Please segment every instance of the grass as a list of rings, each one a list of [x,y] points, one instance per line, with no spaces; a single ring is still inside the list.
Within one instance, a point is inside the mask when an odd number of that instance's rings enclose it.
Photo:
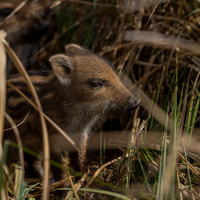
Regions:
[[[65,43],[75,42],[91,49],[113,62],[114,68],[119,70],[124,77],[124,83],[135,96],[139,96],[142,100],[141,105],[134,116],[129,117],[125,124],[122,120],[112,121],[113,127],[127,128],[130,132],[130,138],[124,146],[124,141],[119,141],[121,151],[116,159],[107,153],[107,144],[101,135],[99,155],[100,159],[95,166],[87,165],[91,171],[81,175],[81,181],[71,183],[73,190],[69,188],[63,188],[70,191],[68,199],[88,198],[101,199],[145,199],[168,200],[175,199],[179,200],[199,198],[198,190],[200,171],[199,148],[198,138],[199,108],[200,97],[199,90],[199,32],[198,28],[199,8],[199,3],[193,1],[189,2],[181,0],[158,5],[136,12],[130,12],[125,9],[118,9],[118,3],[105,1],[105,6],[95,1],[88,2],[82,1],[75,1],[71,3],[59,3],[55,9],[54,27],[57,24],[54,34],[46,37],[45,43],[40,43],[42,47],[31,57],[36,59],[42,53],[47,56],[41,61],[46,62],[50,55],[63,51]],[[27,186],[24,181],[23,156],[20,165],[14,164],[8,168],[5,164],[7,147],[12,144],[6,141],[0,148],[1,159],[0,166],[0,191],[1,199],[26,199],[33,200],[37,196],[43,195],[43,199],[48,199],[48,187],[52,191],[59,188],[59,182],[49,185],[48,173],[49,169],[48,148],[48,135],[45,129],[45,120],[55,125],[42,111],[35,92],[23,67],[8,45],[4,42],[0,42],[1,59],[0,78],[0,141],[2,141],[5,101],[5,49],[27,81],[36,100],[37,105],[27,100],[40,113],[46,137],[44,141],[45,172],[44,181]],[[18,139],[19,151],[22,146],[16,128],[16,134]],[[125,31],[129,31],[130,36],[136,36],[130,39]],[[134,29],[140,30],[141,34],[137,35]],[[51,194],[49,199],[56,199]],[[2,37],[0,34],[0,40],[3,41]],[[157,36],[154,41],[153,35]],[[61,133],[66,134],[58,128]],[[163,38],[167,40],[167,45]],[[12,86],[7,81],[7,85]],[[111,126],[107,129],[112,130]],[[110,161],[106,160],[111,157]]]
[[[150,149],[146,148],[144,144],[136,149],[134,143],[131,143],[126,151],[126,156],[116,159],[109,163],[105,163],[99,170],[98,169],[88,184],[88,188],[79,190],[89,193],[95,193],[113,196],[123,199],[129,199],[135,195],[142,199],[177,199],[177,188],[182,189],[184,186],[190,188],[190,193],[188,192],[189,196],[193,199],[192,184],[190,174],[192,175],[191,168],[192,164],[188,162],[187,153],[188,146],[182,146],[184,150],[182,154],[185,159],[185,164],[181,164],[186,168],[178,172],[181,174],[185,174],[185,179],[188,180],[188,184],[183,185],[182,181],[179,179],[179,188],[177,184],[178,178],[181,179],[180,175],[176,176],[177,170],[177,157],[179,153],[177,148],[178,144],[178,139],[180,136],[178,130],[180,130],[180,120],[184,117],[179,113],[183,112],[177,106],[177,87],[175,87],[174,96],[172,100],[173,104],[172,109],[172,117],[174,121],[170,132],[170,136],[167,136],[167,128],[158,134],[163,134],[163,138],[161,142],[160,150]],[[23,195],[27,195],[29,191],[33,190],[35,186],[31,186],[28,190],[21,181],[22,175],[22,169],[15,166],[15,184],[14,191],[8,190],[12,193],[19,197],[19,199],[23,199]],[[105,180],[113,179],[118,182],[117,185],[126,185],[119,188],[117,188],[126,193],[126,197],[115,192],[111,192],[100,189],[92,189],[92,187],[97,188],[105,187],[111,189],[117,186],[111,182],[111,186],[104,186]],[[186,114],[187,118],[185,126],[188,127],[193,123],[196,112],[189,107]],[[140,130],[139,127],[135,127],[135,131],[133,137],[137,136],[139,139],[140,134],[144,134],[144,123]],[[138,184],[138,183],[142,184],[140,190],[131,189],[129,188],[134,188],[134,184]],[[95,177],[101,181],[101,184],[93,182]],[[192,101],[199,102],[199,95]],[[4,148],[4,153],[6,153],[7,144]],[[181,199],[182,194],[179,191],[179,195]],[[119,163],[122,164],[120,168],[119,167]],[[180,119],[176,119],[178,115]],[[193,106],[197,108],[197,105]],[[149,126],[146,123],[145,126]],[[155,165],[157,168],[155,171]],[[181,104],[179,104],[180,108]],[[110,172],[112,172],[110,176]]]

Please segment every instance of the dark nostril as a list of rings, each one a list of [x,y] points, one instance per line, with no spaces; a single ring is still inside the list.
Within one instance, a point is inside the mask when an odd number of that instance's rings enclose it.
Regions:
[[[128,110],[131,111],[136,109],[140,103],[141,99],[139,99],[139,100],[133,97],[132,96],[129,102],[130,102],[130,103],[128,107]]]

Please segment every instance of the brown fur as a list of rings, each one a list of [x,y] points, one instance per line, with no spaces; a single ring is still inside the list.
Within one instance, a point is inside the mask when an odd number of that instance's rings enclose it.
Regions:
[[[42,105],[44,113],[50,117],[54,121],[75,141],[80,150],[79,155],[80,170],[84,170],[86,153],[87,140],[92,128],[100,122],[111,116],[119,116],[127,112],[136,108],[139,102],[123,85],[107,61],[91,52],[82,48],[77,45],[72,44],[66,46],[66,55],[62,54],[55,55],[50,58],[50,62],[54,71],[49,73],[31,73],[30,77],[36,89]],[[18,125],[30,111],[29,115],[23,124],[18,127],[19,129],[23,145],[28,148],[39,153],[41,152],[43,147],[41,129],[38,113],[15,92],[10,88],[7,97],[7,111]],[[52,159],[62,164],[62,152],[67,151],[74,151],[73,147],[65,140],[61,134],[56,131],[53,127],[48,124],[49,139],[51,159]],[[17,76],[9,80],[28,96],[32,98],[21,76]],[[17,161],[16,149],[10,147],[7,162],[10,164]],[[64,177],[64,173],[59,169],[52,167],[53,174],[56,181]],[[15,137],[11,130],[4,133],[4,139],[15,141]],[[9,128],[9,124],[6,122],[6,128]]]

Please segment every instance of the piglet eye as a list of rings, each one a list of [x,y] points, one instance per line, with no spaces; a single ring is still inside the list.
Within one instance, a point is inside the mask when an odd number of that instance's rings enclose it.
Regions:
[[[98,79],[92,79],[88,81],[89,86],[93,88],[100,88],[104,85],[102,80]]]
[[[100,82],[91,82],[92,87],[102,87],[104,85]]]

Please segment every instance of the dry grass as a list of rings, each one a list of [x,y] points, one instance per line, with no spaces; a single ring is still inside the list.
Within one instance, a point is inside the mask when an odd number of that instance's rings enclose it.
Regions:
[[[70,1],[56,1],[52,3],[52,14],[50,30],[45,39],[40,41],[38,50],[29,59],[26,63],[29,69],[34,69],[30,61],[47,63],[49,56],[56,53],[64,51],[64,44],[75,43],[85,46],[110,60],[120,76],[122,81],[133,94],[141,99],[141,105],[134,116],[129,117],[124,123],[123,119],[111,121],[112,123],[103,128],[107,131],[114,129],[126,129],[126,134],[120,131],[116,134],[111,132],[104,134],[102,141],[105,141],[105,151],[104,155],[112,160],[101,165],[93,159],[88,167],[88,172],[83,175],[82,179],[73,186],[73,191],[77,191],[76,198],[82,198],[82,194],[89,199],[108,199],[108,195],[114,198],[129,199],[199,199],[199,173],[200,169],[199,150],[199,97],[200,47],[199,42],[200,31],[199,27],[200,21],[199,10],[194,12],[200,5],[195,1],[166,1],[162,5],[157,1],[148,1],[149,5],[143,1],[123,1],[127,3],[115,1],[92,2],[88,1],[72,0]],[[41,196],[43,190],[43,199],[47,199],[49,186],[51,191],[60,186],[61,182],[48,185],[49,164],[48,135],[46,131],[44,118],[51,122],[42,112],[40,105],[34,89],[22,66],[5,42],[0,44],[1,60],[0,83],[1,87],[0,94],[0,133],[2,133],[5,108],[5,54],[4,45],[9,56],[14,59],[14,63],[18,66],[18,70],[24,75],[36,101],[33,105],[40,113],[44,129],[44,155],[46,163],[44,167],[45,173],[43,187],[38,186],[32,187],[39,190],[31,192],[28,197]],[[107,149],[117,149],[121,149],[121,155],[117,159],[107,153]],[[98,150],[101,145],[93,142],[88,148]],[[7,193],[3,189],[0,197],[6,199]],[[99,136],[95,135],[91,141],[97,141]],[[72,191],[68,195],[69,199],[74,195]],[[134,7],[130,5],[135,2]],[[141,118],[145,120],[140,123]],[[133,127],[132,131],[127,131]],[[55,196],[50,196],[52,200]],[[1,35],[1,41],[4,41]]]

